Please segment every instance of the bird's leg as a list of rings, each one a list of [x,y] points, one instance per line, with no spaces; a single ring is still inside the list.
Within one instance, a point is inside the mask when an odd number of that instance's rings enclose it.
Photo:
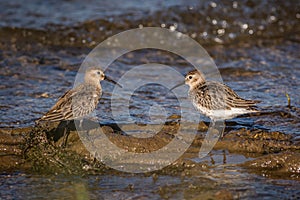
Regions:
[[[224,135],[224,130],[222,130],[221,133],[221,137],[220,138],[222,139]]]
[[[80,129],[82,129],[83,119],[80,119],[79,126]]]
[[[211,126],[210,126],[212,130],[213,130],[217,133],[222,135],[220,135],[221,137],[219,138],[223,138],[224,126],[225,125],[220,122],[222,121],[211,120]]]
[[[70,133],[70,131],[68,127],[70,122],[69,119],[66,123],[66,125],[64,129],[63,137],[63,141],[61,147],[65,148],[67,143],[68,137]]]
[[[84,131],[83,126],[83,120],[85,119],[80,119],[79,124],[79,130],[76,131]],[[88,130],[87,132],[89,132]]]
[[[223,150],[223,164],[226,164],[227,163],[226,154],[225,150]]]
[[[211,123],[209,128],[211,132],[212,131],[214,134],[217,130],[218,131],[216,127],[214,126],[216,125],[215,120],[211,120]]]
[[[215,126],[215,120],[211,120],[211,124],[212,122],[211,127],[213,127]]]
[[[224,135],[225,125],[225,121],[219,121],[218,126],[218,128],[221,133],[220,137],[221,135],[221,139],[222,139]]]
[[[217,129],[218,134],[222,134],[220,136],[222,137],[220,137],[222,140],[223,136],[223,128],[222,130],[218,130],[220,129],[220,121],[217,122],[216,120],[212,120],[213,127],[215,127],[216,131]]]

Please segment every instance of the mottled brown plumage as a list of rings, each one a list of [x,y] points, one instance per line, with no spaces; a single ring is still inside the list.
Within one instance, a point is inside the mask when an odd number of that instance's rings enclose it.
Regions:
[[[102,89],[100,83],[100,81],[104,80],[105,76],[103,72],[99,69],[95,68],[91,68],[85,73],[84,82],[76,87],[72,89],[67,91],[64,95],[60,97],[54,106],[43,116],[38,121],[57,121],[78,119],[83,117],[93,112],[97,105],[102,94]]]
[[[96,108],[100,98],[102,94],[102,89],[100,83],[103,80],[107,80],[121,87],[123,87],[105,75],[101,69],[93,67],[87,70],[84,77],[84,82],[76,87],[72,89],[67,91],[64,95],[60,97],[56,103],[45,115],[40,118],[37,122],[44,121],[57,121],[79,119],[93,112]]]
[[[48,121],[54,121],[71,120],[80,118],[85,116],[93,112],[97,105],[102,94],[102,90],[100,85],[94,85],[83,83],[75,88],[67,91],[63,96],[59,98],[55,105],[39,120]]]
[[[230,119],[235,117],[239,115],[253,112],[257,112],[256,105],[260,101],[252,100],[247,100],[240,97],[229,87],[223,83],[210,81],[206,81],[203,75],[197,70],[193,70],[187,74],[185,80],[185,84],[189,85],[189,90],[188,95],[192,102],[195,108],[205,115],[212,119],[213,121],[217,120],[221,120]],[[179,86],[180,84],[172,88],[173,89]]]
[[[229,87],[226,85],[222,83],[216,82],[205,82],[196,86],[191,90],[189,92],[189,97],[192,101],[205,107],[211,110],[218,110],[220,109],[229,110],[232,108],[245,108],[249,110],[255,109],[255,104],[259,102],[258,101],[252,100],[247,100],[240,97]]]

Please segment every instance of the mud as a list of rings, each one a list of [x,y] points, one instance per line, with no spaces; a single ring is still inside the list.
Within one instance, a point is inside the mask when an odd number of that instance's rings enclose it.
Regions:
[[[106,166],[87,151],[76,131],[71,129],[66,147],[61,147],[63,140],[62,134],[63,128],[57,128],[57,124],[49,124],[46,126],[39,126],[32,128],[6,129],[1,129],[1,164],[0,168],[3,170],[32,170],[41,173],[94,174],[105,174],[109,173],[116,174],[120,173]],[[258,174],[279,177],[286,179],[299,179],[300,171],[300,162],[299,158],[300,146],[296,144],[292,136],[277,132],[269,132],[261,130],[253,130],[253,131],[242,129],[230,131],[222,138],[218,141],[213,150],[218,150],[227,151],[233,155],[241,154],[254,159],[243,163],[232,163]],[[166,125],[156,136],[149,138],[138,138],[123,134],[112,125],[110,126],[106,125],[101,127],[101,129],[109,140],[116,145],[129,151],[140,153],[155,151],[168,143],[177,135],[178,124]],[[210,167],[204,162],[196,162],[192,159],[197,158],[199,149],[203,140],[203,134],[197,134],[192,144],[182,157],[170,166],[156,172],[155,174],[192,176],[200,171],[205,171]],[[205,131],[207,128],[204,123],[199,123],[200,131]],[[91,135],[99,129],[95,128],[90,131]]]

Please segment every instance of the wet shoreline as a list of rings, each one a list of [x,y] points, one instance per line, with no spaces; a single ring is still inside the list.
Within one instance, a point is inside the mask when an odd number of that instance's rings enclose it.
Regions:
[[[220,151],[226,151],[228,155],[243,155],[252,159],[243,163],[232,163],[230,164],[238,165],[251,169],[260,173],[264,171],[284,179],[293,179],[300,180],[299,174],[300,162],[298,154],[300,149],[298,139],[291,135],[287,135],[279,132],[270,132],[258,129],[254,130],[248,130],[244,128],[235,130],[225,130],[225,136],[219,139],[218,143],[214,147],[213,152]],[[2,159],[7,156],[18,157],[20,163],[23,161],[30,163],[31,159],[27,160],[27,158],[40,151],[51,151],[51,148],[55,148],[59,152],[63,154],[72,152],[82,158],[90,156],[90,154],[84,147],[75,127],[71,128],[71,133],[68,140],[68,144],[66,148],[61,148],[63,127],[56,124],[49,124],[45,127],[32,127],[12,129],[4,128],[1,129],[1,149]],[[169,125],[165,125],[163,129],[154,136],[146,139],[138,138],[131,136],[121,132],[117,125],[103,125],[99,127],[110,141],[120,147],[125,149],[130,152],[143,153],[155,151],[173,140],[177,133],[179,124],[173,124]],[[205,134],[208,128],[206,124],[202,122],[198,125],[198,132],[190,147],[178,162],[188,159],[192,159],[191,162],[196,162],[199,149],[204,139],[203,134]],[[1,162],[1,168],[4,169],[20,170],[22,165],[18,166],[13,163],[9,163],[9,158],[7,162]],[[96,136],[100,134],[98,128],[93,128],[88,132],[95,132]],[[34,159],[50,159],[47,155],[43,158],[42,152],[40,156]],[[271,160],[280,158],[282,163],[276,161],[273,165]],[[156,129],[157,125],[148,125],[150,129]],[[264,160],[269,162],[269,164],[262,164]],[[128,129],[132,125],[126,125]],[[40,165],[37,161],[34,165]],[[291,176],[285,176],[290,173]]]
[[[59,147],[62,142],[61,134],[63,128],[57,129],[57,125],[48,125],[42,128],[41,127],[17,129],[1,129],[1,164],[0,168],[4,173],[19,172],[34,176],[52,176],[56,173],[55,180],[64,174],[66,180],[71,180],[79,175],[83,181],[95,177],[102,179],[107,176],[112,177],[128,177],[131,183],[124,187],[129,187],[132,192],[137,192],[142,196],[147,196],[154,192],[159,194],[160,198],[181,196],[183,195],[187,198],[191,198],[200,194],[212,198],[236,199],[240,195],[250,198],[265,196],[260,189],[253,186],[265,180],[273,180],[274,187],[278,188],[268,195],[274,197],[278,196],[285,197],[292,197],[289,195],[300,195],[294,190],[300,178],[300,152],[299,142],[291,136],[278,132],[268,132],[261,130],[249,130],[245,129],[226,131],[224,138],[220,139],[210,154],[199,160],[198,155],[199,149],[203,141],[203,136],[208,128],[205,123],[199,123],[199,131],[192,144],[184,154],[174,163],[162,169],[147,173],[133,174],[115,170],[98,161],[86,150],[76,131],[71,131],[66,148]],[[105,125],[101,128],[110,141],[122,148],[139,153],[151,151],[171,140],[176,136],[176,124],[166,126],[164,131],[153,137],[145,140],[122,134],[113,126]],[[172,186],[178,188],[174,192],[167,183],[161,183],[161,188],[152,187],[147,191],[139,193],[139,186],[134,182],[140,179],[145,180],[150,178],[154,185],[170,175],[174,181],[178,178],[185,181]],[[282,190],[275,185],[283,180],[287,181],[292,193],[282,194]],[[99,196],[93,190],[87,189],[87,194]],[[128,193],[127,189],[120,189],[122,196]],[[243,182],[239,183],[244,176],[247,177],[247,184]],[[104,195],[111,193],[111,188],[107,192],[100,193]],[[231,177],[225,187],[226,177]],[[93,132],[97,133],[97,128],[89,130]],[[31,144],[25,153],[23,149],[27,147]],[[240,186],[235,185],[235,178]],[[186,190],[191,191],[187,195]],[[57,137],[54,143],[55,134]],[[131,163],[129,159],[127,164]],[[245,185],[242,188],[241,183]]]

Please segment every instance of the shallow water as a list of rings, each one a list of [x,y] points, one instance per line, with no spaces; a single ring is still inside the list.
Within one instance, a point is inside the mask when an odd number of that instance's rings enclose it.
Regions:
[[[228,162],[224,162],[224,156],[222,152],[214,152],[212,157],[207,162],[212,168],[197,172],[190,176],[175,176],[155,174],[145,175],[119,174],[121,175],[92,175],[81,177],[82,176],[52,175],[41,175],[22,172],[7,173],[5,172],[0,174],[0,196],[4,199],[24,199],[22,198],[38,199],[46,197],[53,199],[119,199],[217,199],[253,199],[257,198],[262,199],[298,199],[300,195],[298,186],[300,182],[291,180],[277,179],[267,179],[264,177],[248,173],[241,168],[235,166],[231,166],[230,160],[227,156]]]
[[[299,106],[300,100],[298,92],[300,72],[300,61],[298,56],[294,53],[299,45],[286,42],[280,45],[264,47],[221,47],[223,52],[216,52],[214,48],[210,48],[222,75],[224,82],[230,86],[240,95],[245,98],[261,100],[260,109],[268,113],[264,115],[247,118],[232,119],[247,127],[251,126],[278,131],[293,134],[299,134]],[[1,74],[2,83],[1,94],[1,127],[22,127],[34,124],[34,120],[38,118],[50,108],[55,103],[56,99],[72,86],[76,72],[76,67],[66,66],[73,63],[77,66],[83,57],[80,50],[80,55],[74,55],[72,59],[64,52],[56,54],[58,61],[56,59],[50,60],[46,64],[32,63],[30,59],[38,59],[39,55],[33,55],[34,58],[28,56],[8,57],[2,61]],[[176,97],[172,94],[168,93],[168,89],[158,85],[146,85],[134,91],[129,107],[131,120],[127,115],[126,99],[122,99],[122,94],[118,94],[114,99],[114,104],[121,114],[113,117],[110,112],[110,103],[113,85],[103,81],[104,94],[97,109],[96,114],[101,123],[106,124],[116,121],[120,123],[136,123],[143,124],[160,122],[172,115],[187,115],[195,110],[187,100],[187,86],[178,89],[180,95]],[[158,56],[164,65],[170,66],[184,74],[193,69],[190,65],[171,55],[166,55],[162,52],[153,51],[131,53],[134,59],[122,58],[113,63],[109,69],[108,74],[117,80],[125,73],[134,67],[145,63],[144,58],[149,62],[157,62]],[[175,84],[181,81],[165,75],[160,69],[157,77]],[[136,76],[143,80],[149,79],[148,75],[142,72],[135,72]],[[290,95],[291,103],[294,108],[288,109],[286,93]],[[176,98],[182,98],[186,103],[180,108]],[[154,108],[149,116],[149,110],[154,103],[162,107]],[[197,117],[191,117],[190,120],[197,121]],[[154,109],[165,109],[164,113]],[[206,118],[201,117],[200,120],[210,121]],[[49,51],[49,57],[55,52]],[[227,60],[222,60],[223,55]],[[126,93],[126,88],[121,90]]]
[[[227,125],[232,129],[244,128],[251,129],[265,129],[299,136],[300,132],[300,78],[299,35],[300,29],[298,25],[300,19],[299,2],[295,1],[272,2],[268,1],[173,1],[169,0],[161,2],[157,0],[142,5],[138,0],[120,2],[119,0],[89,1],[66,0],[59,2],[30,0],[25,3],[17,0],[6,2],[1,0],[0,45],[0,128],[15,128],[33,126],[35,120],[45,113],[66,90],[72,88],[77,71],[87,54],[100,42],[112,35],[133,28],[152,26],[163,27],[185,33],[200,43],[206,49],[217,65],[224,81],[242,97],[262,101],[258,106],[264,112],[259,115],[246,116],[228,120]],[[159,175],[158,179],[142,175],[90,175],[85,177],[73,176],[31,174],[31,172],[2,172],[0,176],[0,196],[5,199],[18,199],[25,196],[38,199],[46,195],[50,198],[72,198],[81,197],[109,199],[113,194],[115,199],[208,198],[215,197],[219,191],[229,191],[235,199],[242,198],[246,199],[263,198],[267,199],[282,198],[299,198],[298,182],[293,180],[277,179],[251,174],[235,165],[250,159],[242,155],[235,155],[228,153],[225,164],[222,152],[214,152],[214,159],[206,158],[210,169],[202,171],[195,177]],[[102,82],[104,93],[95,114],[100,123],[110,124],[116,121],[123,124],[154,124],[178,120],[178,115],[186,115],[194,112],[194,107],[186,100],[187,86],[177,88],[181,95],[176,97],[187,102],[179,108],[178,99],[164,87],[156,84],[148,84],[135,90],[130,101],[130,119],[127,114],[128,108],[123,106],[125,101],[121,93],[115,100],[117,109],[125,113],[112,117],[110,104],[114,86],[106,82]],[[148,63],[157,63],[169,66],[183,74],[193,69],[191,65],[176,55],[161,51],[148,49],[129,53],[124,55],[111,64],[106,73],[117,80],[133,67]],[[155,76],[173,84],[180,82],[160,71]],[[136,76],[142,80],[148,80],[149,74],[136,72]],[[194,122],[199,120],[210,121],[202,115],[200,118],[192,117],[188,119]],[[292,108],[288,108],[286,93],[290,95]],[[123,95],[127,92],[125,87]]]
[[[175,2],[169,1],[160,2],[156,1],[150,4],[139,4],[134,1],[113,4],[109,1],[90,1],[84,4],[78,1],[63,1],[59,4],[45,1],[43,3],[33,0],[25,4],[19,1],[1,2],[0,6],[3,11],[0,31],[3,41],[2,45],[0,69],[1,81],[1,127],[19,127],[33,125],[33,121],[39,117],[53,105],[56,99],[72,86],[77,69],[85,57],[96,44],[114,33],[144,25],[160,26],[184,32],[203,44],[215,61],[221,72],[223,80],[243,97],[263,100],[259,107],[271,113],[267,116],[253,118],[260,126],[289,133],[299,133],[299,110],[297,106],[300,102],[298,93],[300,70],[298,34],[298,26],[293,26],[299,22],[298,3],[286,1],[278,3],[262,1],[256,3],[247,1],[233,2],[214,1],[210,2],[182,1]],[[121,57],[110,66],[109,74],[117,79],[123,74],[135,66],[151,62],[163,64],[170,66],[184,74],[193,68],[183,60],[169,53],[153,50],[130,53]],[[162,98],[162,89],[150,85],[137,91],[130,108],[131,122],[150,123],[147,116],[140,117],[149,106],[156,102],[161,102],[168,111],[167,115],[178,114],[178,108],[170,106],[177,103],[171,98]],[[112,123],[112,116],[106,113],[109,109],[109,97],[112,91],[112,86],[103,82],[105,92],[97,113],[99,120],[103,123]],[[297,107],[291,110],[286,109],[287,102],[286,93],[290,95],[292,105]],[[275,121],[281,125],[289,121],[289,126],[279,126],[267,125],[271,121]],[[158,78],[170,81],[174,80],[160,72]],[[128,123],[128,117],[117,116],[120,123]],[[191,112],[193,108],[186,104],[183,112]],[[146,74],[137,72],[137,76],[142,79],[148,78]],[[288,117],[283,119],[277,112],[285,112]],[[182,88],[183,99],[188,88]],[[224,29],[224,33],[220,34],[220,27]],[[120,97],[120,108],[123,103]],[[193,16],[193,21],[189,22],[191,16]],[[228,45],[216,45],[224,43]],[[142,92],[146,89],[147,93]]]

